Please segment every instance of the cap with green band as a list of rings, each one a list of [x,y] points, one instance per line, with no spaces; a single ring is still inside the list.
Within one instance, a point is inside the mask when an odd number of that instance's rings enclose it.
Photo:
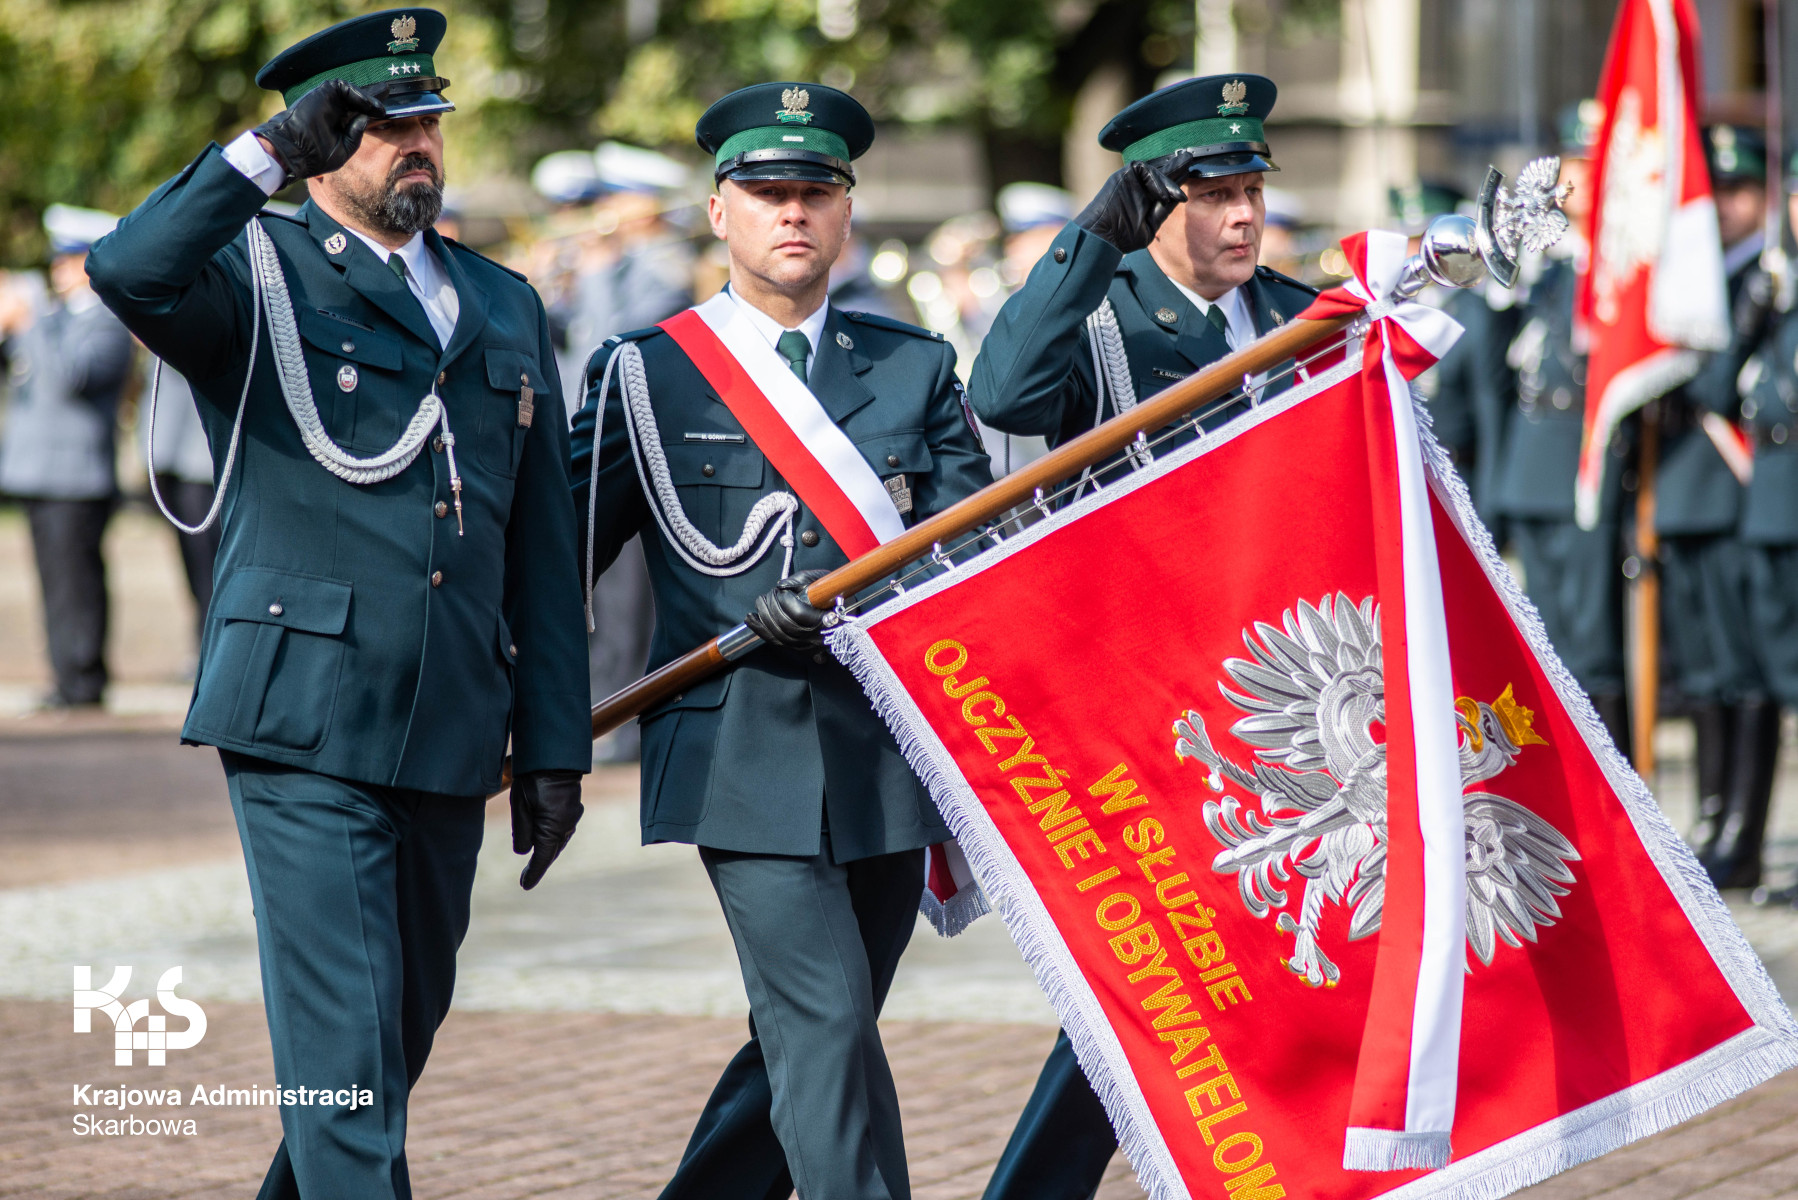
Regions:
[[[1183,175],[1204,177],[1277,170],[1267,145],[1263,122],[1274,105],[1278,90],[1272,80],[1253,74],[1229,74],[1190,79],[1164,87],[1124,109],[1100,132],[1100,145],[1121,153],[1126,162],[1158,160],[1183,151],[1190,156]]]
[[[256,74],[258,86],[279,92],[290,107],[309,91],[332,79],[342,79],[372,93],[383,105],[389,118],[450,111],[455,107],[441,95],[449,81],[437,75],[433,56],[448,25],[442,13],[426,8],[387,10],[341,22],[319,32],[280,52]]]
[[[695,140],[714,157],[715,179],[801,179],[852,186],[856,180],[851,162],[867,150],[875,137],[872,119],[861,105],[845,93],[818,84],[788,82],[756,85],[733,92],[713,104],[697,123]]]

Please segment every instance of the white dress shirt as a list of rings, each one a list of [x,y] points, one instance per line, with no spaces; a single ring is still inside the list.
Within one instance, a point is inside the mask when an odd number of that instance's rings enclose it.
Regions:
[[[785,326],[750,303],[732,294],[732,299],[748,315],[753,326],[765,339],[771,347],[778,349],[778,341],[782,333],[790,331]],[[798,331],[805,335],[811,348],[806,359],[806,372],[809,379],[829,309],[829,301],[827,296],[817,309],[797,326]]]
[[[1252,318],[1248,311],[1241,287],[1233,288],[1214,301],[1209,301],[1170,277],[1170,281],[1209,322],[1208,310],[1215,304],[1222,308],[1226,321],[1226,343],[1232,351],[1239,350],[1256,340],[1257,336]]]
[[[420,303],[442,347],[447,345],[459,317],[459,298],[442,264],[429,250],[422,231],[397,250],[390,250],[361,232],[346,226],[346,230],[362,241],[385,266],[396,252],[407,266],[406,283]],[[226,161],[272,197],[285,179],[285,170],[262,146],[252,132],[245,132],[222,151]]]

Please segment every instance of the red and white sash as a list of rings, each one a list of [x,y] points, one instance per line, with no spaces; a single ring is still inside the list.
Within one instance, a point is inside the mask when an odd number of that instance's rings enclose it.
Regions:
[[[673,316],[659,325],[674,339],[741,424],[747,434],[850,558],[858,557],[903,532],[904,524],[883,482],[814,395],[762,335],[739,303],[723,290],[704,303]]]
[[[660,325],[685,352],[755,444],[850,558],[858,557],[903,532],[904,524],[883,482],[807,386],[800,381],[729,292],[722,291],[704,303],[673,316]],[[952,841],[928,848],[920,908],[942,936],[952,936],[989,909],[958,846]]]

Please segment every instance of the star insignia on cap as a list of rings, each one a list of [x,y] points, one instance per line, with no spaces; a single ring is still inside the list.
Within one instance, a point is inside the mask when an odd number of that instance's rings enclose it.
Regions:
[[[342,253],[347,247],[347,239],[343,233],[339,232],[331,235],[323,242],[324,249],[330,254],[334,255]]]
[[[1232,123],[1230,129],[1232,134],[1240,134],[1242,126],[1238,123]]]
[[[1223,103],[1218,106],[1219,113],[1226,116],[1237,116],[1247,114],[1249,107],[1246,101],[1247,85],[1240,80],[1231,80],[1223,85],[1221,90]]]
[[[810,98],[808,90],[800,87],[790,87],[783,90],[781,98],[783,107],[774,116],[783,123],[809,125],[813,119],[813,114],[807,110]]]
[[[390,53],[402,53],[416,50],[420,40],[415,36],[417,24],[416,19],[410,15],[404,15],[391,22],[390,29],[395,40],[388,44]]]

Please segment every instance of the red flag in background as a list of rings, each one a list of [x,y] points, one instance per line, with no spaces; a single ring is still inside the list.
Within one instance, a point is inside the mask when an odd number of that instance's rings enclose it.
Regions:
[[[1628,414],[1696,373],[1701,351],[1724,349],[1728,335],[1726,288],[1717,218],[1700,136],[1699,26],[1692,0],[1623,0],[1619,7],[1596,98],[1605,110],[1594,163],[1591,250],[1576,301],[1576,314],[1589,344],[1585,430],[1575,499],[1579,520],[1587,528],[1597,524],[1608,443],[1617,425]]]
[[[1348,245],[1360,279],[1318,303],[1379,317],[1361,351],[1201,440],[1170,454],[830,634],[926,783],[1048,994],[1151,1197],[1358,1200],[1381,1195],[1491,1200],[1702,1111],[1798,1063],[1798,1026],[1691,855],[1614,748],[1491,545],[1445,455],[1412,422],[1405,379],[1441,345],[1440,332],[1376,297],[1391,283],[1392,248],[1376,234]],[[1442,837],[1441,756],[1452,755],[1452,838]]]

